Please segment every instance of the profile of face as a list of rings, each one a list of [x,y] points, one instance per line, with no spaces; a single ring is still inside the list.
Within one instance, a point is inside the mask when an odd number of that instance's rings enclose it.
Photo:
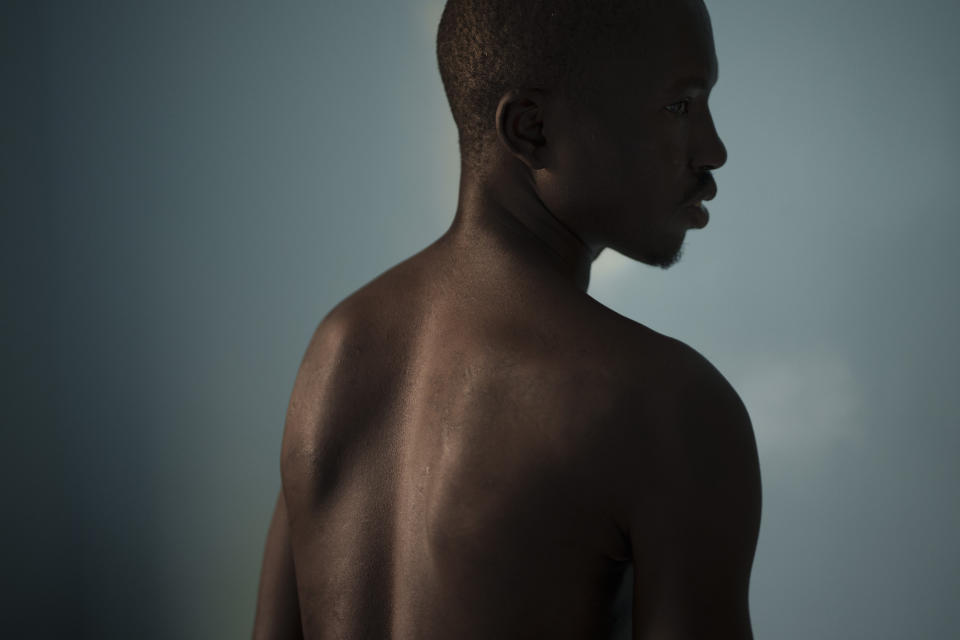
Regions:
[[[560,101],[545,108],[541,132],[547,143],[542,150],[543,167],[534,172],[538,193],[551,212],[574,229],[589,246],[608,247],[643,263],[666,268],[678,261],[686,231],[707,224],[706,212],[687,205],[701,197],[711,198],[716,186],[710,172],[726,163],[726,150],[717,133],[708,105],[709,93],[717,79],[718,70],[711,25],[706,8],[700,0],[652,3],[650,22],[638,31],[638,56],[602,62],[597,70],[602,99],[588,110]]]

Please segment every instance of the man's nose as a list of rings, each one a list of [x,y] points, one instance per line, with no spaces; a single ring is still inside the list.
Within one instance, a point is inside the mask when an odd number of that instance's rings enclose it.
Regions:
[[[693,159],[694,169],[698,172],[714,170],[724,165],[727,159],[727,151],[725,146],[718,134],[711,115],[708,113],[701,135],[696,139],[700,142],[694,150]]]

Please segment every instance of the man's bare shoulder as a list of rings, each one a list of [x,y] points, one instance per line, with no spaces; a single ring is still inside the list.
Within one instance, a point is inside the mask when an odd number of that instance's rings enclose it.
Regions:
[[[719,373],[699,351],[680,340],[659,332],[637,321],[622,315],[594,300],[589,312],[593,315],[591,338],[598,346],[597,352],[603,355],[615,370],[621,390],[627,397],[640,401],[652,394],[660,399],[692,377]]]
[[[629,445],[623,451],[636,463],[647,445],[669,438],[695,438],[713,431],[722,423],[730,431],[739,431],[742,439],[749,436],[752,445],[752,427],[748,413],[738,393],[719,369],[704,355],[691,345],[621,316],[616,322],[623,327],[619,334],[616,356],[611,358],[617,368],[617,405],[613,418],[609,421],[619,441]]]

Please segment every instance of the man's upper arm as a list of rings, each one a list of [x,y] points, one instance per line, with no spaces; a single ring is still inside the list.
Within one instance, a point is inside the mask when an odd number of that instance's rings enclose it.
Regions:
[[[665,403],[661,425],[654,426],[633,448],[633,468],[628,474],[634,486],[627,521],[634,558],[634,638],[673,640],[715,637],[738,639],[752,638],[748,599],[750,574],[759,530],[761,506],[760,469],[751,421],[741,399],[724,377],[699,354],[695,354],[693,371],[676,389],[676,395]]]
[[[303,640],[296,579],[289,533],[288,518],[283,490],[281,489],[278,494],[264,550],[255,616],[253,636],[254,640]]]

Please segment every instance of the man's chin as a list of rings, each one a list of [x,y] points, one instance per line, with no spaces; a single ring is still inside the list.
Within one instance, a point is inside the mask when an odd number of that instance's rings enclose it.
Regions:
[[[646,247],[629,250],[615,249],[619,252],[632,259],[647,265],[667,269],[676,264],[681,259],[683,251],[683,246],[682,241],[674,246]]]
[[[679,262],[682,256],[682,248],[672,254],[660,256],[653,258],[649,261],[642,261],[646,264],[666,270]]]

